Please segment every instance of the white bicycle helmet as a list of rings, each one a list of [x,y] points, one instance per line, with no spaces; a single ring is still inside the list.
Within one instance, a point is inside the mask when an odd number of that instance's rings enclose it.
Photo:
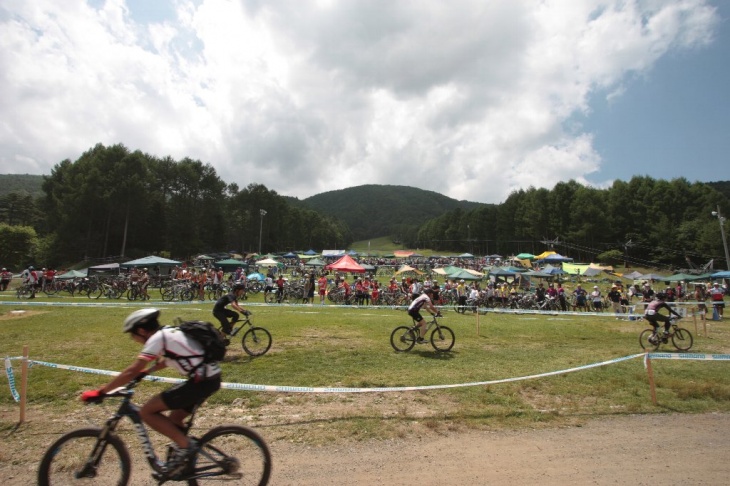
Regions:
[[[126,318],[123,324],[123,332],[132,332],[138,327],[144,325],[153,320],[156,320],[160,314],[160,310],[153,308],[144,308],[133,312]]]

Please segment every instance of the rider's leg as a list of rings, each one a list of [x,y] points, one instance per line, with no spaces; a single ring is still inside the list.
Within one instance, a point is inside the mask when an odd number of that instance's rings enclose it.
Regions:
[[[226,312],[214,311],[213,316],[219,321],[221,325],[221,329],[224,334],[230,334],[232,329],[232,325],[228,321]]]

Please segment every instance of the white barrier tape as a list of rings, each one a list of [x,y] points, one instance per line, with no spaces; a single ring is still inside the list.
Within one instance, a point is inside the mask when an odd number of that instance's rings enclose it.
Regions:
[[[563,374],[617,363],[623,361],[645,356],[645,352],[637,354],[567,369],[519,377],[487,381],[456,384],[400,387],[358,388],[338,387],[334,388],[328,387],[304,387],[231,383],[225,382],[220,386],[226,389],[252,391],[257,391],[287,393],[361,393],[426,390],[442,389],[491,385],[539,378]],[[37,364],[54,368],[105,375],[117,375],[119,372],[58,364],[41,361],[32,361]],[[145,380],[172,383],[180,383],[185,381],[184,379],[149,376]]]
[[[651,359],[662,359],[685,360],[693,360],[716,361],[730,361],[730,355],[726,354],[712,354],[690,353],[648,353],[648,357]]]
[[[11,394],[16,402],[20,402],[20,395],[17,390],[15,384],[15,380],[12,368],[11,362],[11,358],[7,357],[5,359],[5,369],[8,380],[9,385]]]

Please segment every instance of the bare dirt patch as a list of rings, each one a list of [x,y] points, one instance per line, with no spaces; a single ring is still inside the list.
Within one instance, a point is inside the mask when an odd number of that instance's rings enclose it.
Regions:
[[[408,405],[410,418],[400,434],[391,435],[391,439],[365,439],[328,435],[328,423],[356,417],[358,408],[376,407],[381,397],[373,396],[366,402],[337,399],[324,400],[304,415],[295,397],[285,397],[254,411],[246,410],[240,403],[225,407],[212,407],[199,418],[198,425],[203,428],[226,422],[236,422],[255,427],[265,438],[273,451],[274,469],[271,485],[354,485],[514,484],[556,485],[571,484],[726,484],[730,469],[726,459],[730,441],[730,414],[680,415],[676,414],[628,415],[609,417],[573,417],[568,426],[513,430],[470,430],[440,425],[426,408],[414,415],[411,401]],[[112,411],[105,407],[76,407],[69,413],[50,414],[39,407],[29,410],[27,422],[14,431],[11,425],[17,421],[17,409],[0,408],[0,474],[5,486],[34,484],[37,465],[46,446],[66,430],[90,424],[98,424]],[[154,485],[129,426],[125,426],[122,435],[132,451],[134,468],[132,485]],[[380,411],[399,414],[399,405],[394,401]]]

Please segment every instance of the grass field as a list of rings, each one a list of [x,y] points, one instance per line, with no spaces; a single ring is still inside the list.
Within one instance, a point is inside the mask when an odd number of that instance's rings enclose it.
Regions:
[[[327,306],[265,306],[258,295],[249,302],[255,323],[270,329],[275,343],[264,357],[249,358],[234,341],[223,364],[224,382],[303,387],[393,387],[461,384],[512,378],[563,370],[639,353],[638,334],[645,326],[642,321],[616,320],[613,316],[521,315],[488,314],[479,316],[479,334],[476,316],[446,312],[443,322],[456,332],[456,345],[451,353],[438,354],[428,345],[418,346],[408,353],[395,353],[388,342],[391,329],[410,321],[402,310]],[[210,400],[211,409],[234,410],[253,425],[296,417],[297,427],[281,429],[282,439],[315,441],[337,436],[390,437],[405,434],[413,421],[426,421],[430,427],[529,427],[570,422],[589,416],[635,413],[730,411],[730,377],[727,361],[654,360],[658,405],[651,404],[647,373],[640,358],[566,374],[484,386],[463,386],[446,389],[401,392],[313,394],[223,390]],[[0,354],[19,357],[25,344],[32,360],[107,370],[121,371],[135,356],[140,347],[120,332],[122,320],[137,306],[125,301],[97,302],[107,307],[33,306],[24,303],[0,306]],[[81,391],[102,385],[109,377],[36,365],[30,371],[28,393],[29,406],[62,414],[78,412],[82,407],[77,398]],[[709,321],[708,338],[690,317],[682,322],[695,334],[694,353],[730,354],[730,331],[727,323]],[[162,323],[171,323],[174,317],[211,320],[212,303],[166,304],[151,302],[162,307]],[[0,399],[4,429],[12,428],[14,404],[4,377]],[[146,382],[140,388],[139,401],[169,385]],[[48,302],[89,304],[88,298],[63,299],[56,297]],[[19,360],[12,363],[19,382]],[[163,375],[177,377],[172,371],[164,370]],[[25,314],[10,314],[25,309]]]

